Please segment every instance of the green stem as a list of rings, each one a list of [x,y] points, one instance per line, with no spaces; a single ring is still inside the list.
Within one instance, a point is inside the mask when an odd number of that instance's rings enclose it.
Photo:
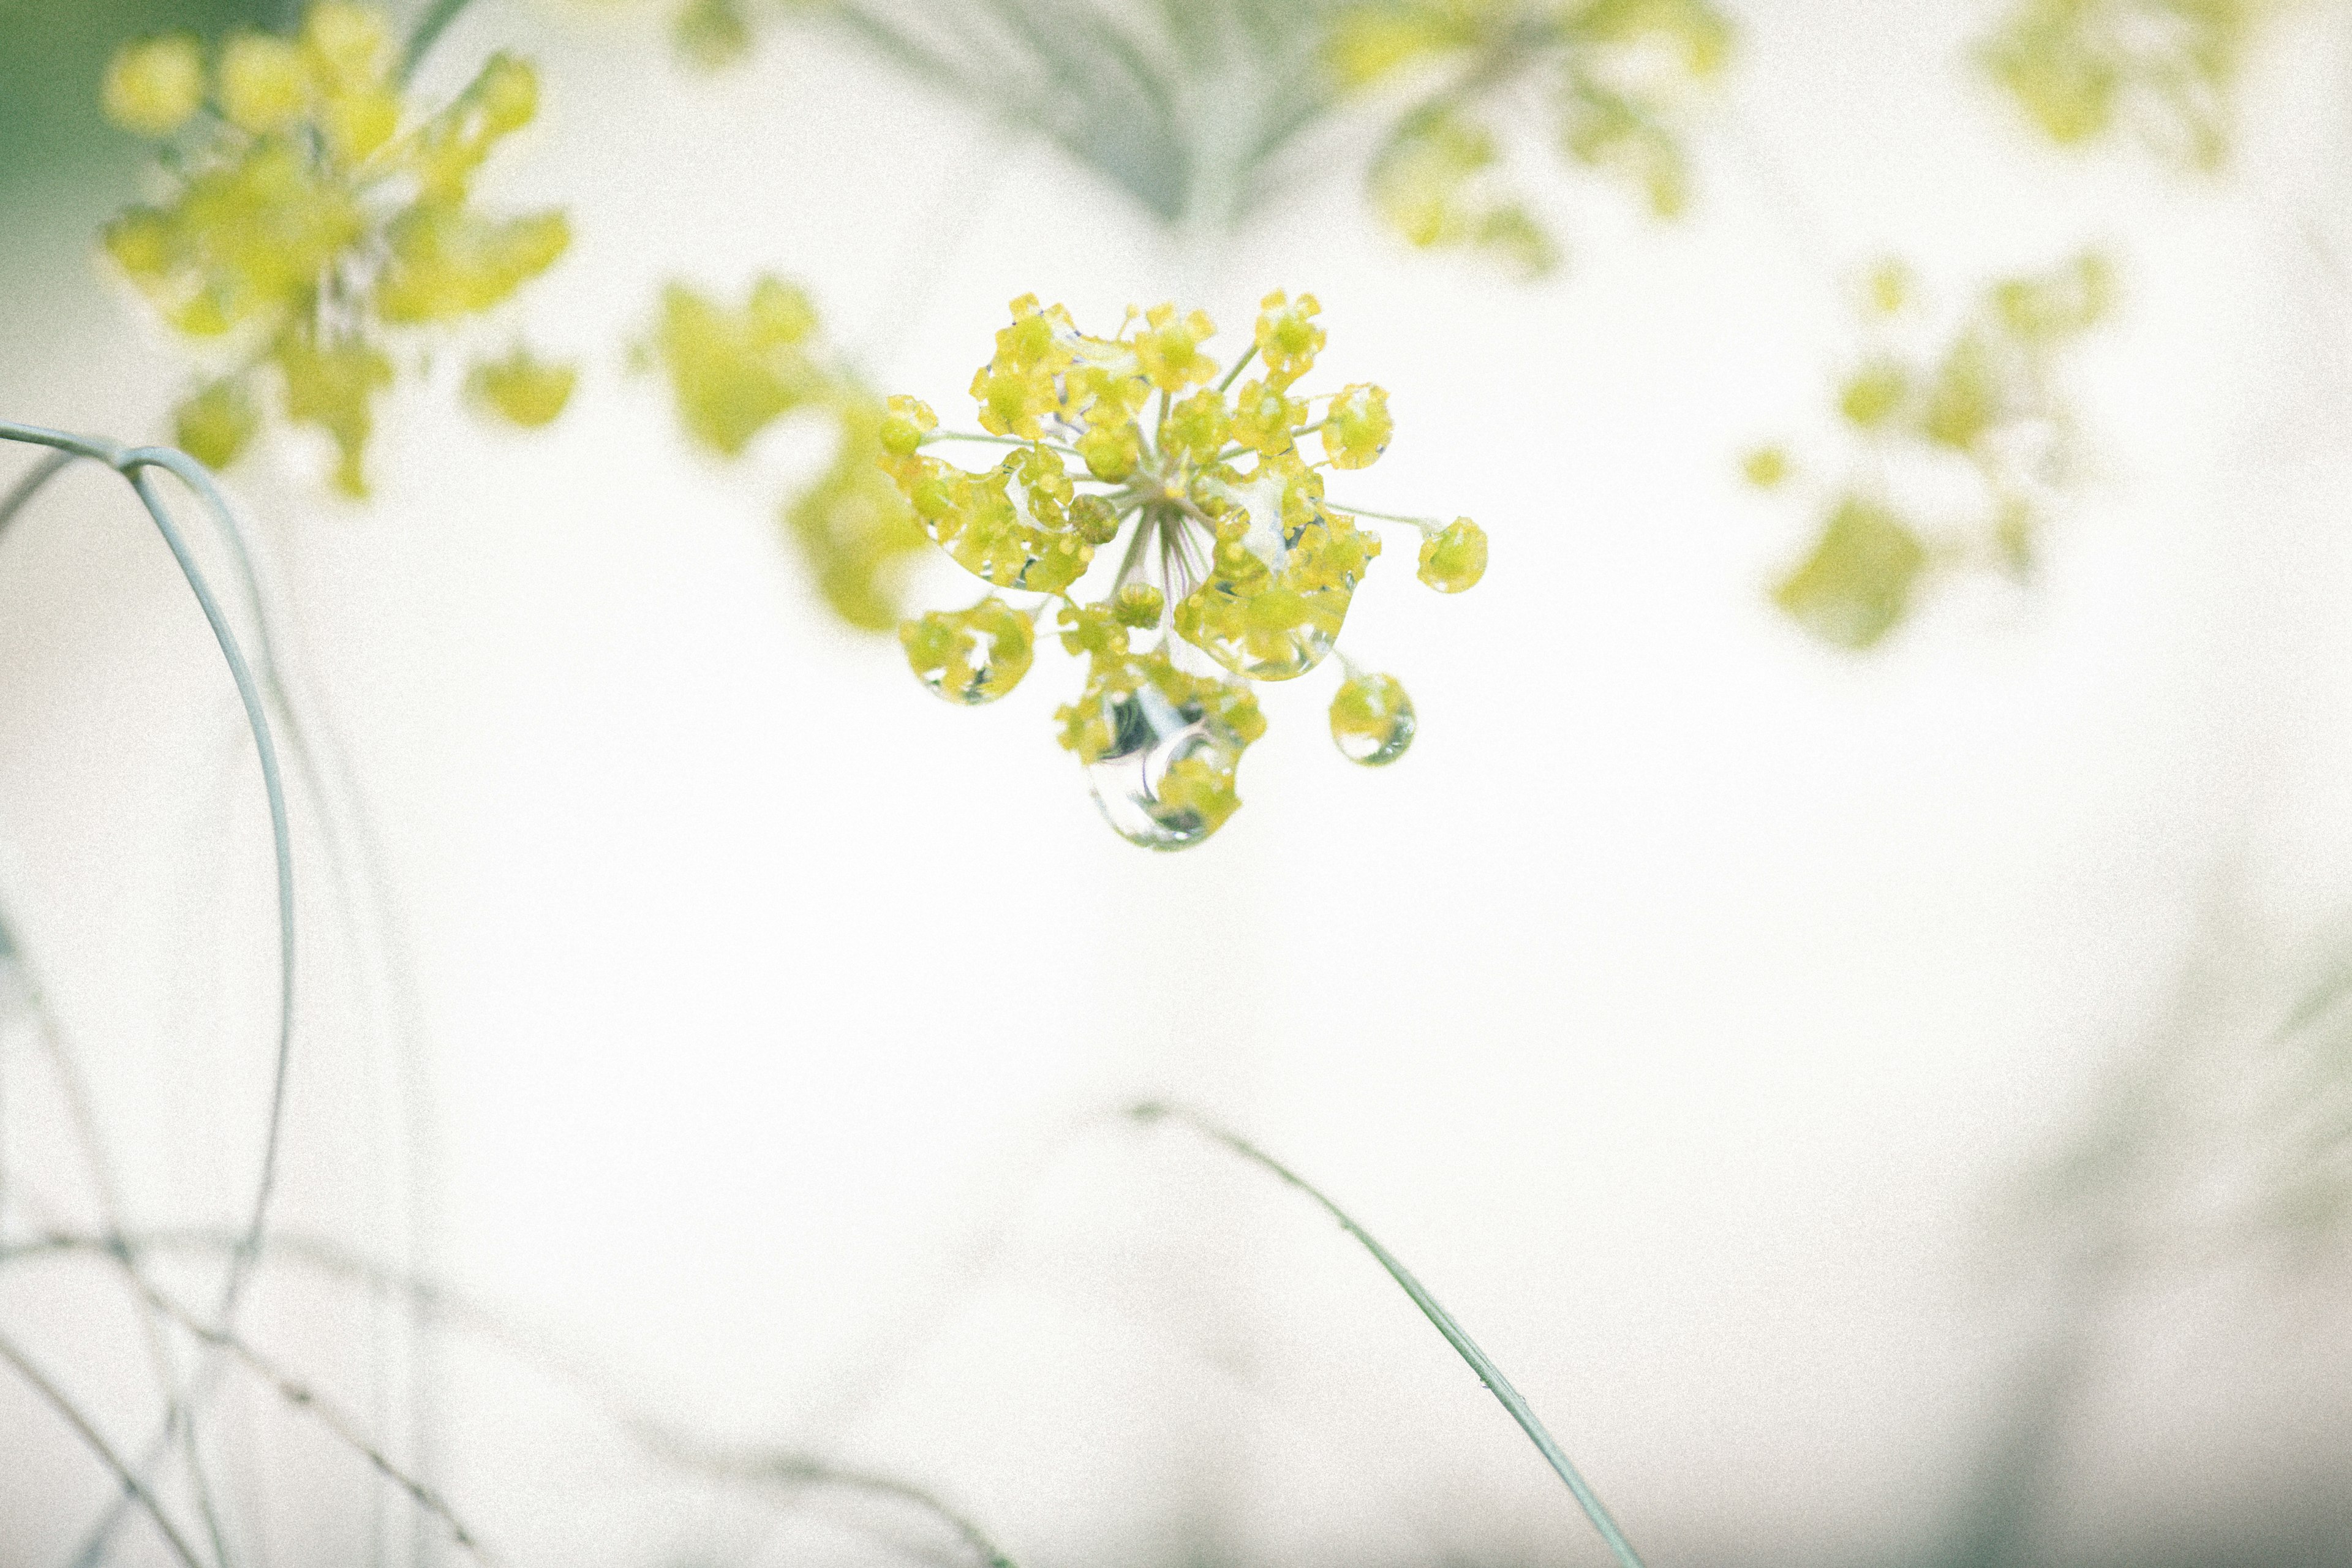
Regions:
[[[1063,443],[1043,438],[1033,441],[1027,438],[955,431],[933,431],[926,434],[921,444],[927,445],[940,441],[957,441],[976,442],[1018,447],[1043,447],[1075,457],[1081,456],[1075,447]]]
[[[47,453],[23,479],[0,501],[0,531],[4,531],[18,512],[53,479],[80,455],[68,450],[52,449]]]
[[[448,26],[471,4],[471,0],[432,0],[413,28],[404,46],[396,78],[398,83],[404,86]]]
[[[233,1332],[207,1322],[156,1289],[138,1269],[127,1247],[107,1249],[140,1297],[197,1340],[228,1353],[270,1387],[289,1408],[304,1411],[447,1529],[454,1542],[483,1563],[497,1562],[436,1490],[400,1467],[363,1435],[357,1422]]]
[[[184,1568],[204,1568],[191,1547],[171,1521],[154,1495],[66,1394],[8,1339],[0,1336],[0,1361],[13,1368],[69,1426],[114,1476],[126,1495],[144,1510]]]
[[[399,1300],[418,1317],[458,1327],[580,1394],[657,1460],[719,1479],[851,1489],[903,1500],[929,1513],[960,1535],[989,1568],[1015,1568],[1012,1559],[980,1525],[931,1492],[891,1475],[844,1467],[803,1452],[733,1452],[677,1429],[635,1406],[614,1388],[600,1364],[546,1342],[493,1311],[433,1282],[379,1264],[337,1242],[279,1233],[268,1237],[269,1257]],[[128,1268],[140,1255],[156,1251],[234,1252],[241,1239],[233,1230],[167,1229],[133,1235],[50,1232],[0,1245],[0,1267],[47,1255],[76,1253],[101,1257]],[[213,1331],[189,1323],[201,1337]]]
[[[1218,385],[1217,390],[1221,394],[1230,388],[1256,353],[1256,346],[1254,342],[1236,360]]]
[[[1182,1107],[1146,1101],[1129,1108],[1129,1114],[1141,1123],[1173,1121],[1261,1167],[1307,1195],[1372,1255],[1511,1415],[1568,1488],[1622,1568],[1644,1568],[1641,1560],[1603,1504],[1507,1377],[1403,1265],[1322,1192],[1277,1160],[1234,1132]]]
[[[1381,521],[1413,526],[1427,533],[1440,526],[1434,519],[1412,517],[1386,513],[1353,506],[1333,500],[1328,504],[1335,510],[1354,516],[1369,517]]]
[[[289,813],[276,745],[262,695],[236,634],[154,484],[152,469],[169,470],[213,510],[232,539],[240,533],[207,470],[176,448],[148,447],[126,448],[116,442],[0,420],[0,440],[38,446],[104,463],[127,480],[144,506],[209,626],[241,702],[257,752],[270,825],[278,906],[279,984],[275,1058],[262,1160],[243,1250],[233,1259],[221,1315],[226,1321],[262,1236],[274,1191],[292,1044],[295,974],[295,899]]]
[[[976,1522],[927,1489],[892,1476],[840,1466],[814,1457],[793,1453],[730,1453],[686,1441],[672,1434],[641,1431],[638,1436],[660,1459],[718,1479],[789,1486],[820,1486],[860,1491],[910,1504],[945,1525],[961,1539],[985,1568],[1017,1568],[1013,1559]]]
[[[1146,539],[1157,527],[1157,513],[1147,508],[1138,523],[1111,585],[1110,593],[1114,597],[1128,583],[1141,561]]]

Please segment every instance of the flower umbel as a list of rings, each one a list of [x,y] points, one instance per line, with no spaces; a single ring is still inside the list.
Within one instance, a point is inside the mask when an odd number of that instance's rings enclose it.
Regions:
[[[997,590],[968,611],[928,614],[900,628],[911,666],[929,689],[959,705],[993,701],[1028,669],[1037,618],[1050,606],[1063,649],[1087,661],[1081,692],[1057,713],[1061,743],[1083,763],[1106,820],[1130,842],[1165,850],[1205,840],[1238,809],[1237,765],[1266,727],[1251,681],[1295,679],[1332,654],[1357,588],[1382,545],[1366,517],[1420,530],[1422,580],[1447,594],[1472,586],[1486,567],[1486,537],[1472,521],[1387,517],[1328,498],[1324,471],[1366,468],[1386,448],[1393,426],[1383,389],[1361,384],[1311,396],[1295,391],[1325,345],[1316,300],[1268,294],[1251,343],[1223,367],[1203,347],[1216,330],[1206,313],[1165,304],[1137,311],[1109,338],[1081,333],[1066,310],[1024,296],[971,386],[982,432],[943,432],[928,405],[893,396],[878,430],[882,464],[927,533],[957,563]],[[1330,710],[1334,741],[1349,760],[1378,766],[1402,755],[1414,731],[1412,706],[1398,681],[1350,671]],[[969,471],[926,450],[949,440],[1012,447],[993,468]],[[1099,597],[1081,600],[1076,584],[1126,535]],[[1322,458],[1310,461],[1301,441],[1319,434]],[[1034,595],[1024,608],[1002,595]]]
[[[2163,160],[2183,168],[2211,170],[2228,155],[2235,106],[2231,99],[2258,21],[2275,0],[2021,0],[1978,51],[1980,63],[2042,132],[2060,145],[2084,144],[2118,132],[2133,136]]]
[[[1810,488],[1822,523],[1811,549],[1772,590],[1778,605],[1818,637],[1853,650],[1874,646],[1906,619],[1923,584],[1933,575],[1990,568],[2021,579],[2032,569],[2039,531],[2055,492],[2073,477],[2073,417],[2054,382],[2057,355],[2106,313],[2113,291],[2108,268],[2096,254],[2085,253],[2048,274],[2003,279],[1988,288],[1940,352],[1905,353],[1900,327],[1915,310],[1907,271],[1890,262],[1874,270],[1864,290],[1869,344],[1836,391],[1835,413],[1861,448],[1845,476]],[[1780,489],[1802,477],[1785,450],[1772,446],[1749,453],[1741,464],[1747,479],[1760,489]]]
[[[507,55],[494,56],[457,98],[429,115],[414,110],[398,87],[399,47],[382,13],[344,0],[320,0],[293,38],[247,31],[210,52],[184,35],[131,43],[117,54],[104,80],[104,107],[119,125],[167,143],[159,165],[169,188],[161,203],[131,207],[106,228],[103,243],[117,264],[176,332],[218,345],[221,363],[178,412],[179,442],[214,468],[236,458],[259,424],[259,382],[274,369],[286,417],[322,428],[337,447],[336,485],[352,496],[365,494],[364,451],[373,429],[374,397],[394,380],[393,338],[488,311],[552,264],[569,245],[569,224],[559,210],[491,218],[470,205],[471,181],[494,146],[534,117],[538,89],[532,68]],[[473,384],[484,404],[526,424],[554,417],[569,390],[568,376],[522,356],[484,368]]]
[[[1562,155],[1579,165],[1633,183],[1657,216],[1676,216],[1687,204],[1690,181],[1683,137],[1692,107],[1729,53],[1731,27],[1709,0],[1348,0],[1337,9],[1326,49],[1327,63],[1345,89],[1411,79],[1415,96],[1372,164],[1370,195],[1382,218],[1414,246],[1477,248],[1527,278],[1550,271],[1560,258],[1557,242],[1507,179],[1496,114],[1512,96],[1543,92],[1557,104],[1556,141]]]

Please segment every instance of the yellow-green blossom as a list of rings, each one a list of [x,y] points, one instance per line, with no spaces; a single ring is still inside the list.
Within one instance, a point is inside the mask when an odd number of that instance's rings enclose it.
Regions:
[[[1427,531],[1421,547],[1416,573],[1423,583],[1442,593],[1454,594],[1465,591],[1479,583],[1487,566],[1488,546],[1485,531],[1468,518],[1458,518],[1443,528]]]
[[[1751,449],[1741,460],[1741,472],[1747,482],[1759,489],[1774,489],[1788,480],[1792,471],[1790,460],[1785,448],[1778,446],[1765,446]]]
[[[772,275],[757,279],[743,309],[730,309],[680,283],[664,289],[659,319],[648,353],[668,374],[681,422],[697,440],[715,453],[730,458],[741,455],[753,437],[779,416],[823,401],[832,387],[832,374],[814,355],[817,325],[815,310],[801,289]]]
[[[293,37],[250,31],[231,37],[210,58],[194,39],[175,37],[126,45],[107,71],[103,102],[118,124],[173,142],[160,167],[168,188],[161,202],[129,208],[104,232],[112,260],[176,331],[215,342],[225,367],[194,394],[178,423],[215,454],[235,458],[257,423],[261,384],[275,375],[285,416],[325,430],[337,447],[336,483],[349,494],[365,493],[364,457],[377,396],[394,381],[395,329],[447,323],[493,309],[552,264],[569,245],[569,225],[558,211],[494,218],[470,205],[469,180],[497,142],[529,121],[536,109],[536,79],[527,64],[498,55],[454,100],[429,114],[408,104],[396,83],[400,50],[382,13],[344,0],[320,0]]]
[[[519,344],[499,359],[478,362],[468,372],[467,392],[506,421],[522,428],[537,428],[551,423],[567,406],[578,378],[575,366],[542,361],[526,346]]]
[[[910,459],[937,420],[929,408],[910,397],[882,400],[835,363],[824,343],[816,310],[802,289],[776,276],[755,279],[740,308],[721,302],[681,283],[665,287],[653,332],[640,347],[641,359],[667,375],[683,428],[695,442],[719,458],[739,458],[761,433],[788,416],[829,420],[838,431],[834,458],[814,482],[785,502],[781,520],[825,605],[845,624],[861,631],[887,632],[898,624],[907,568],[930,541],[903,493],[878,466],[887,459]]]
[[[715,71],[740,61],[750,53],[755,41],[753,10],[823,12],[835,0],[759,0],[755,7],[754,0],[684,0],[673,15],[670,36],[676,51],[685,63],[700,71]]]
[[[1940,574],[1986,567],[2021,577],[2031,569],[2041,527],[2055,493],[2070,478],[2072,418],[2055,382],[2057,355],[2106,313],[2113,284],[2100,258],[2085,254],[2045,275],[2001,279],[1984,290],[1973,309],[1940,342],[1914,341],[1895,320],[1911,303],[1907,278],[1891,263],[1875,270],[1864,289],[1864,315],[1872,340],[1855,369],[1841,379],[1832,402],[1857,448],[1843,477],[1828,480],[1809,498],[1822,521],[1809,548],[1772,590],[1778,606],[1814,635],[1843,647],[1869,648],[1903,623],[1928,582]],[[1783,486],[1794,471],[1787,451],[1774,446],[1748,454],[1743,471],[1759,489]]]
[[[258,428],[260,416],[244,382],[234,378],[213,382],[182,401],[174,412],[174,445],[215,470],[224,468],[239,456]]]
[[[1393,426],[1382,389],[1358,383],[1324,400],[1292,390],[1326,345],[1313,296],[1266,295],[1249,345],[1224,367],[1207,350],[1215,327],[1205,312],[1163,304],[1136,312],[1110,337],[1082,333],[1065,309],[1023,296],[971,386],[982,432],[942,431],[931,408],[910,396],[890,398],[876,459],[924,531],[957,563],[998,590],[1038,595],[1032,615],[1054,604],[1059,643],[1087,664],[1080,697],[1058,710],[1061,742],[1084,765],[1103,816],[1120,835],[1153,848],[1181,848],[1209,837],[1238,809],[1237,765],[1265,726],[1250,681],[1296,679],[1332,654],[1359,585],[1382,544],[1360,521],[1375,516],[1421,531],[1423,581],[1451,594],[1474,584],[1485,566],[1486,539],[1471,522],[1386,517],[1338,504],[1325,495],[1325,471],[1366,468],[1386,448]],[[1016,679],[1027,660],[964,651],[1004,624],[1005,603],[992,594],[971,610],[921,616],[901,628],[910,659],[927,684],[961,702],[994,699]],[[1413,722],[1401,686],[1382,677],[1353,679],[1333,708],[1333,739],[1351,760],[1384,763],[1402,752]],[[947,441],[995,442],[1012,447],[991,468],[967,470],[929,454]],[[1078,582],[1126,535],[1098,596],[1079,597]],[[1327,456],[1310,463],[1298,437],[1319,428]],[[1233,395],[1226,391],[1253,359],[1262,373]]]
[[[839,386],[826,405],[840,430],[835,458],[816,482],[785,506],[783,521],[826,605],[845,624],[863,632],[887,633],[898,623],[905,582],[913,562],[930,543],[900,492],[877,466],[885,451],[881,432],[887,419],[882,401],[852,382]]]
[[[1383,388],[1362,384],[1346,386],[1333,400],[1323,422],[1322,441],[1327,457],[1335,468],[1352,469],[1369,466],[1384,452],[1394,426]]]
[[[133,43],[120,49],[110,63],[102,86],[102,105],[109,119],[125,128],[152,138],[165,136],[179,129],[202,108],[205,94],[205,64],[201,43],[187,35],[173,35]]]
[[[1838,647],[1864,648],[1874,646],[1904,620],[1911,607],[1915,586],[1929,563],[1927,548],[1915,530],[1887,505],[1865,496],[1848,494],[1836,498],[1814,547],[1773,589],[1774,603],[1806,630]]]
[[[1674,216],[1685,207],[1690,187],[1685,127],[1703,90],[1728,56],[1730,26],[1710,0],[1346,0],[1335,9],[1326,59],[1343,89],[1411,80],[1414,94],[1374,160],[1370,179],[1372,204],[1386,222],[1414,246],[1466,247],[1488,253],[1524,277],[1538,276],[1558,265],[1559,247],[1509,181],[1494,124],[1506,105],[1539,93],[1558,107],[1554,140],[1564,158],[1638,186],[1656,216]]]
[[[2117,134],[2131,135],[2166,162],[2187,168],[2216,168],[2228,155],[2236,109],[2232,98],[2258,22],[2276,0],[2021,0],[1979,48],[1980,63],[2044,135],[2063,146],[2083,144]]]

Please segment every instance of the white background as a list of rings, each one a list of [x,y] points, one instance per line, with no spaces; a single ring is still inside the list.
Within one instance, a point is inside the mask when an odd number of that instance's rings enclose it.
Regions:
[[[1571,263],[1540,289],[1401,250],[1364,212],[1351,132],[1309,144],[1297,184],[1232,239],[1171,237],[1087,174],[791,30],[716,79],[672,68],[648,19],[483,5],[449,34],[424,85],[445,91],[494,43],[542,62],[545,113],[486,194],[571,208],[575,247],[523,307],[533,340],[588,364],[574,410],[543,437],[502,436],[457,410],[457,352],[388,403],[367,507],[326,499],[308,437],[278,437],[235,475],[301,637],[301,668],[364,780],[428,1033],[438,1152],[404,1143],[395,1021],[306,872],[315,973],[295,1082],[285,1220],[398,1253],[421,1189],[435,1270],[590,1357],[646,1407],[726,1439],[818,1447],[936,1485],[1032,1565],[1165,1559],[1599,1562],[1600,1547],[1507,1421],[1365,1258],[1297,1197],[1175,1131],[1136,1132],[1099,1114],[1144,1093],[1186,1099],[1248,1131],[1352,1207],[1483,1339],[1658,1563],[1918,1557],[1948,1533],[2046,1328],[2042,1272],[2012,1204],[2019,1174],[2078,1132],[2101,1083],[2209,985],[2199,1018],[2258,1024],[2346,889],[2346,295],[2299,230],[2338,210],[2345,49],[2325,13],[2289,23],[2256,65],[2245,174],[2220,184],[2039,150],[1964,66],[1978,8],[1826,1],[1752,8],[1690,221],[1666,228],[1538,162]],[[784,427],[729,469],[688,449],[656,381],[623,368],[668,277],[735,296],[763,268],[799,278],[877,379],[957,421],[1008,298],[1033,290],[1107,329],[1129,302],[1197,301],[1238,342],[1266,289],[1316,291],[1331,337],[1320,375],[1390,387],[1398,437],[1343,493],[1381,510],[1476,516],[1494,539],[1486,582],[1459,599],[1421,591],[1400,537],[1357,599],[1347,646],[1409,684],[1423,733],[1395,769],[1349,768],[1323,733],[1328,675],[1272,691],[1234,822],[1197,852],[1148,857],[1104,830],[1049,722],[1079,672],[1050,645],[1013,698],[969,713],[926,698],[892,645],[830,626],[772,521],[814,437]],[[269,983],[266,847],[248,752],[202,624],[120,490],[82,475],[0,544],[0,884],[89,1062],[135,1211],[151,1223],[229,1224],[249,1190]],[[2045,267],[2093,242],[2118,261],[2124,309],[2073,362],[2093,468],[2026,594],[1962,584],[1868,659],[1811,645],[1763,596],[1811,520],[1736,482],[1738,452],[1778,436],[1825,457],[1830,380],[1853,349],[1851,280],[1879,254],[1906,254],[1948,310],[1994,274]],[[2352,1388],[2336,1286],[2242,1268],[2132,1293],[2049,1451],[2038,1550],[2120,1554],[2217,1540],[2340,1490]],[[645,1463],[592,1405],[462,1335],[446,1362],[440,1471],[454,1505],[516,1563],[681,1563],[881,1552],[824,1499],[792,1519]],[[14,244],[0,415],[129,436],[162,429],[176,363],[65,224]],[[251,1397],[221,1440],[270,1561],[328,1561],[374,1531],[364,1468]],[[58,1264],[0,1286],[13,1320],[133,1443],[145,1386],[103,1269]],[[0,1561],[54,1562],[109,1484],[20,1389],[0,1387]],[[399,1407],[367,1371],[391,1314],[346,1290],[267,1293],[248,1329],[362,1408]],[[62,1144],[30,1090],[8,1111],[17,1168]],[[2237,963],[2196,968],[2221,930]],[[129,193],[75,194],[93,220]]]

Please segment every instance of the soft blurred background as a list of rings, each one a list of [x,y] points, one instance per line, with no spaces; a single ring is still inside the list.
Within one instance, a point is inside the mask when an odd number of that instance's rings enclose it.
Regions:
[[[446,98],[500,48],[539,66],[541,113],[483,172],[485,200],[569,212],[570,251],[490,319],[420,338],[377,407],[365,501],[336,493],[318,434],[273,424],[231,468],[316,766],[296,789],[304,969],[278,1207],[240,1330],[509,1563],[662,1568],[970,1558],[921,1509],[761,1470],[788,1454],[900,1477],[953,1503],[1023,1564],[1598,1564],[1606,1553],[1536,1455],[1371,1261],[1302,1198],[1199,1140],[1112,1114],[1143,1095],[1195,1104],[1317,1180],[1414,1268],[1542,1411],[1653,1564],[2316,1564],[2352,1562],[2352,1363],[2344,1185],[2352,1121],[2351,273],[2352,15],[2341,4],[2038,5],[2153,37],[2226,23],[2229,148],[2209,169],[2126,126],[2055,148],[1981,60],[2008,5],[1805,0],[1724,6],[1733,47],[1689,116],[1682,216],[1555,153],[1545,88],[1489,106],[1517,191],[1561,258],[1530,279],[1525,248],[1410,245],[1365,190],[1415,87],[1328,102],[1307,6],[1109,5],[1180,112],[1106,67],[1066,1],[699,10],[641,5],[476,0],[434,45],[415,90]],[[1267,289],[1314,290],[1330,336],[1320,375],[1390,389],[1396,439],[1345,491],[1380,509],[1478,518],[1494,565],[1471,594],[1421,592],[1401,538],[1357,598],[1345,646],[1409,683],[1423,733],[1394,768],[1349,768],[1323,737],[1331,674],[1271,689],[1232,825],[1183,855],[1147,855],[1107,832],[1051,722],[1080,672],[1054,647],[1004,702],[960,712],[921,692],[893,639],[845,626],[777,513],[829,460],[824,418],[778,417],[729,461],[695,445],[646,352],[668,281],[736,302],[763,272],[797,280],[849,371],[971,425],[964,389],[1013,296],[1034,292],[1107,332],[1129,303],[1198,303],[1237,345]],[[468,1560],[330,1426],[148,1313],[104,1250],[36,1244],[120,1226],[181,1297],[210,1301],[254,1183],[275,979],[268,840],[244,721],[203,621],[126,489],[88,466],[61,478],[0,532],[0,901],[11,948],[0,1034],[0,1329],[125,1457],[154,1439],[173,1376],[197,1394],[197,1466],[167,1455],[152,1485],[209,1564]],[[2115,302],[2055,369],[2076,460],[2041,506],[2032,570],[1931,573],[1867,648],[1826,642],[1784,589],[1820,527],[1851,448],[1838,386],[1870,349],[1863,279],[1882,256],[1909,262],[1923,340],[1944,340],[1990,282],[2101,253]],[[0,419],[166,439],[190,362],[96,245],[108,218],[151,189],[148,147],[99,115],[100,77],[124,37],[294,22],[270,4],[5,0],[0,25]],[[0,1375],[0,1563],[173,1561],[86,1444],[22,1379]],[[487,425],[459,395],[469,353],[518,337],[580,369],[570,409],[541,432]],[[936,556],[914,567],[908,605],[963,604],[969,581]],[[1742,458],[1780,441],[1799,489],[1759,491]]]

